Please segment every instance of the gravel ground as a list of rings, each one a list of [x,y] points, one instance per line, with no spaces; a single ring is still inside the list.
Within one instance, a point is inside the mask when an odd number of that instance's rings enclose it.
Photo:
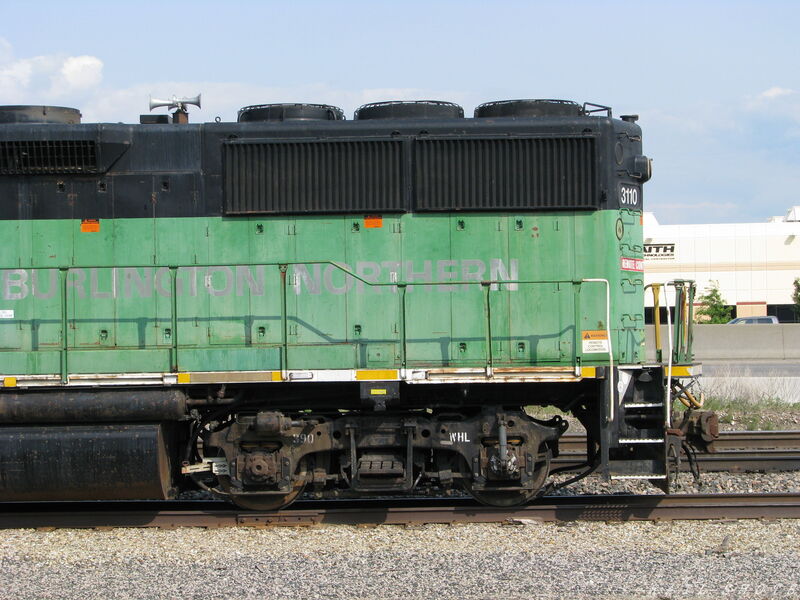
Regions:
[[[576,523],[509,526],[479,524],[406,528],[394,526],[367,528],[328,525],[313,528],[235,529],[118,529],[112,530],[0,531],[0,599],[77,598],[179,598],[404,599],[428,598],[581,599],[796,599],[800,597],[800,520],[744,521],[649,523]],[[689,474],[681,474],[677,493],[800,492],[800,472],[778,473],[704,473],[699,483]],[[662,493],[648,483],[632,481],[603,482],[599,477],[590,477],[555,493],[561,494]],[[764,417],[777,428],[797,428],[797,414],[782,410]]]
[[[637,523],[617,524],[604,523],[532,524],[521,526],[481,525],[437,525],[409,529],[393,526],[366,528],[327,526],[317,528],[133,530],[90,531],[68,530],[45,532],[22,530],[0,532],[0,592],[4,598],[436,598],[633,598],[656,599],[699,598],[800,598],[800,521],[773,521]]]
[[[0,531],[0,598],[330,598],[334,599],[399,598],[494,598],[707,599],[800,598],[800,520],[754,521],[743,520],[652,523],[532,523],[520,526],[475,524],[414,527],[380,526],[369,528],[330,525],[311,528],[235,529],[120,529],[110,530]],[[800,491],[800,473],[744,474],[707,473],[699,487],[688,474],[680,476],[684,492]],[[630,482],[605,483],[593,476],[559,493],[660,493],[654,488]]]

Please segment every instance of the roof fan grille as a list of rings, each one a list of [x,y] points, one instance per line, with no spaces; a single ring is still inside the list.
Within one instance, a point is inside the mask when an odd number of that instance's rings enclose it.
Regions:
[[[577,117],[585,115],[583,106],[573,101],[552,99],[523,99],[519,100],[508,100],[483,103],[474,110],[474,118],[519,117],[543,117],[554,116]]]
[[[354,116],[355,120],[382,119],[426,119],[437,118],[441,119],[456,118],[463,118],[464,114],[463,108],[455,103],[435,100],[421,100],[417,101],[389,101],[366,104],[357,109]]]
[[[336,121],[345,119],[343,111],[336,106],[320,104],[294,103],[279,103],[275,104],[267,104],[246,106],[238,111],[238,122],[292,121],[298,120],[303,121],[314,121],[325,120]]]

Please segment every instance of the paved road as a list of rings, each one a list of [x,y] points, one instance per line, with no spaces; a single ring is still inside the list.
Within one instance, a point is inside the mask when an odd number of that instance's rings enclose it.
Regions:
[[[703,375],[709,377],[733,376],[738,377],[800,377],[800,361],[703,361]]]

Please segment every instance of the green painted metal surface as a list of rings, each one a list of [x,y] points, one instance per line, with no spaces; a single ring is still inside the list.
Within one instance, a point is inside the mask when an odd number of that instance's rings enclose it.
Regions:
[[[602,278],[610,282],[612,343],[616,362],[640,363],[644,356],[642,250],[641,212],[626,210],[513,214],[410,214],[366,220],[363,215],[288,217],[102,220],[99,232],[82,232],[80,221],[0,221],[2,277],[0,295],[0,373],[7,375],[191,371],[463,366],[586,365],[608,363],[607,352],[583,353],[582,332],[606,329],[605,286],[581,279]]]

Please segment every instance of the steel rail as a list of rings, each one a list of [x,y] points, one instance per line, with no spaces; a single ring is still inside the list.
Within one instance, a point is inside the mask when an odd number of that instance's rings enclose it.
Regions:
[[[800,518],[800,494],[717,494],[713,495],[672,495],[548,496],[521,507],[501,508],[480,506],[473,501],[452,499],[393,501],[380,500],[317,502],[298,502],[287,510],[266,512],[241,510],[222,502],[178,503],[143,502],[135,503],[105,502],[9,504],[0,507],[0,529],[18,529],[152,527],[169,529],[180,527],[247,527],[341,525],[492,523],[524,524],[542,522],[591,521],[632,521]]]
[[[749,450],[756,449],[770,449],[791,448],[800,449],[800,430],[776,430],[772,431],[733,431],[721,432],[719,439],[714,442],[716,450],[745,449]],[[585,435],[576,433],[572,434],[568,433],[559,438],[559,446],[562,452],[581,452],[585,450],[586,444]]]
[[[734,473],[749,472],[800,471],[800,449],[766,449],[764,450],[728,450],[712,453],[698,453],[695,457],[701,472],[730,472]],[[552,468],[565,468],[571,471],[577,471],[585,468],[586,454],[581,452],[564,452],[552,460]],[[680,467],[682,471],[691,471],[691,464],[684,455]]]
[[[695,457],[701,471],[714,472],[800,471],[800,430],[787,430],[785,431],[745,431],[723,432],[719,440],[714,443],[716,452],[706,453],[697,453]],[[576,470],[585,466],[586,455],[585,451],[586,437],[580,434],[567,434],[560,439],[559,445],[560,455],[552,461],[554,467],[569,469],[573,466]],[[683,471],[690,471],[690,463],[685,457],[680,466]]]

